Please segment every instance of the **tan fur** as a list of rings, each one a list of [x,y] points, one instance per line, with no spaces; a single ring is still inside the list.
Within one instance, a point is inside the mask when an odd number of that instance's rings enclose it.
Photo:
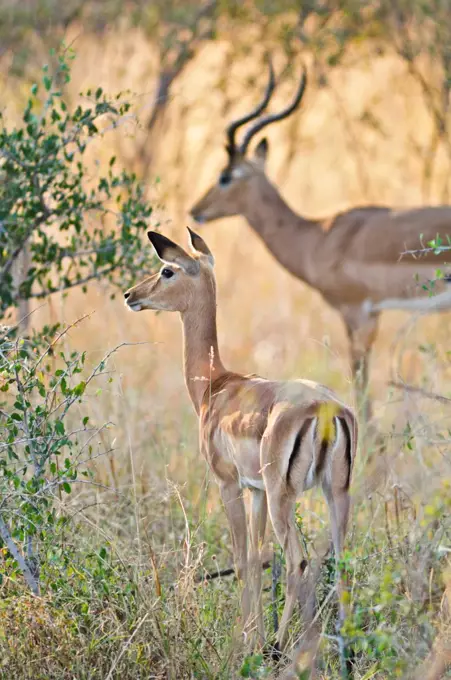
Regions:
[[[334,548],[338,559],[345,536],[349,507],[349,482],[357,445],[357,425],[352,411],[328,388],[308,380],[281,382],[271,381],[255,376],[246,376],[227,371],[220,358],[216,328],[216,289],[212,256],[204,241],[191,232],[192,257],[174,244],[160,243],[162,237],[150,231],[149,237],[161,259],[168,264],[175,275],[165,281],[162,272],[137,285],[125,294],[127,304],[133,309],[161,309],[180,312],[183,327],[185,379],[199,422],[200,448],[216,477],[230,525],[237,575],[243,584],[242,595],[243,622],[247,633],[253,632],[261,643],[264,639],[261,593],[261,554],[268,509],[277,538],[285,551],[287,568],[287,597],[277,641],[283,646],[287,635],[287,627],[297,599],[302,575],[301,563],[304,558],[294,518],[295,501],[304,490],[315,484],[322,484],[330,510]],[[252,497],[249,525],[249,544],[242,490],[245,486],[251,489]],[[194,270],[193,261],[200,263],[197,273],[187,273]]]
[[[353,372],[359,397],[366,392],[369,355],[376,336],[379,313],[385,308],[417,309],[405,304],[405,300],[426,297],[428,293],[423,286],[435,278],[436,268],[451,259],[449,252],[436,255],[430,252],[422,257],[401,254],[423,248],[439,234],[446,245],[451,237],[451,207],[441,206],[397,211],[389,207],[370,206],[352,209],[321,220],[306,219],[291,209],[265,174],[267,143],[263,139],[253,157],[247,157],[241,148],[229,149],[229,161],[222,173],[231,181],[213,185],[191,209],[191,216],[201,224],[223,217],[243,215],[278,262],[292,274],[320,292],[324,299],[341,314],[349,337]],[[429,312],[451,308],[451,297],[441,299],[439,305],[422,303],[421,310]],[[444,285],[442,281],[436,284],[434,291],[441,294]]]

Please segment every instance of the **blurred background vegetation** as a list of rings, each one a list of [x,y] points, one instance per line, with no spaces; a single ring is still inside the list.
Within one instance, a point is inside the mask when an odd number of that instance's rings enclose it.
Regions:
[[[291,95],[303,60],[309,68],[309,88],[301,111],[270,131],[269,176],[296,211],[317,218],[366,202],[409,207],[450,201],[451,2],[447,0],[216,1],[136,0],[0,0],[0,76],[3,135],[0,221],[24,217],[20,186],[34,211],[39,193],[26,194],[29,180],[3,153],[23,126],[30,95],[38,115],[45,110],[45,77],[50,78],[76,125],[93,100],[124,103],[93,131],[83,155],[83,188],[103,187],[102,178],[122,177],[124,185],[113,185],[125,207],[113,228],[116,247],[111,278],[93,259],[84,264],[91,275],[86,288],[62,272],[58,286],[34,275],[2,299],[5,324],[13,323],[16,311],[30,313],[24,348],[14,332],[1,336],[0,457],[4,457],[1,493],[0,676],[7,678],[205,678],[272,677],[273,670],[260,657],[243,662],[243,650],[230,625],[239,600],[232,579],[198,585],[201,574],[231,565],[230,538],[218,494],[197,451],[196,421],[183,386],[179,320],[150,314],[129,315],[114,292],[152,266],[150,255],[137,255],[147,224],[182,242],[189,206],[217,176],[226,159],[223,148],[225,124],[257,102],[266,79],[265,56],[271,50],[280,80],[273,107],[282,106]],[[430,678],[439,678],[449,659],[449,481],[451,477],[449,414],[451,390],[449,314],[420,319],[397,313],[386,313],[375,349],[370,381],[378,426],[386,439],[386,451],[374,460],[370,439],[362,443],[353,486],[355,508],[346,562],[352,585],[353,616],[346,633],[356,646],[355,678],[411,677],[426,657]],[[285,378],[302,376],[328,383],[352,401],[345,332],[334,312],[314,293],[277,265],[240,217],[201,228],[215,255],[219,294],[219,328],[224,361],[234,369]],[[340,665],[334,636],[330,565],[325,565],[318,588],[323,626],[323,678],[340,677]],[[299,522],[312,558],[329,527],[321,495],[313,491],[299,505]],[[103,250],[104,221],[80,210],[85,242]],[[61,218],[43,222],[52,243],[49,272],[53,253],[68,253]],[[416,386],[414,391],[389,388],[390,380]],[[40,438],[49,444],[36,451],[26,441]],[[60,62],[73,53],[68,80]],[[0,243],[11,245],[11,232],[0,231]],[[270,595],[265,592],[268,628],[271,624]],[[24,413],[33,414],[26,438]]]

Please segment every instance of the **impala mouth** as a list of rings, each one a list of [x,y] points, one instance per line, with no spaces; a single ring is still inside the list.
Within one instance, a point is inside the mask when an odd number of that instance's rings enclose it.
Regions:
[[[204,224],[206,221],[205,217],[201,214],[195,215],[191,214],[192,216],[192,217],[197,224]]]
[[[132,311],[133,311],[137,312],[142,310],[142,304],[138,302],[131,302],[133,303],[125,302],[126,306]]]

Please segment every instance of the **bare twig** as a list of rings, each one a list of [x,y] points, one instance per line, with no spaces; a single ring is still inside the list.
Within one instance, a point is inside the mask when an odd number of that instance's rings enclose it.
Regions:
[[[445,397],[445,396],[427,391],[422,388],[415,386],[410,385],[400,382],[393,381],[389,381],[388,385],[397,389],[400,389],[406,392],[419,395],[428,399],[438,401],[445,404],[451,404],[451,398]]]
[[[71,288],[83,285],[95,279],[101,279],[110,273],[119,266],[120,262],[116,262],[115,264],[101,270],[96,270],[83,278],[77,279],[69,283],[62,284],[61,286],[42,291],[35,293],[31,293],[28,297],[28,299],[36,298],[37,299],[41,299],[47,297],[48,295],[60,292],[65,292]]]
[[[204,575],[196,577],[194,580],[195,583],[201,583],[201,582],[213,580],[217,578],[226,577],[231,575],[235,576],[235,569],[232,567],[223,569],[213,572],[208,572]],[[268,561],[264,561],[261,566],[262,570],[266,569],[272,564]]]

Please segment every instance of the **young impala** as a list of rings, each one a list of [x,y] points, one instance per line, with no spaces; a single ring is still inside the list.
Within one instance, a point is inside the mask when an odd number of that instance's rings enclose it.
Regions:
[[[264,639],[263,616],[261,598],[261,552],[268,510],[275,533],[285,553],[287,574],[286,600],[277,639],[279,648],[283,648],[287,638],[287,627],[297,600],[304,563],[304,557],[295,522],[295,502],[301,493],[317,484],[322,486],[329,508],[335,556],[339,558],[345,536],[349,510],[349,488],[357,444],[357,425],[353,412],[328,388],[308,380],[276,381],[241,375],[226,369],[221,360],[218,346],[216,322],[216,290],[213,256],[202,238],[189,229],[191,255],[161,234],[151,231],[147,235],[163,265],[161,271],[125,292],[126,303],[132,311],[155,310],[180,312],[183,329],[185,381],[194,407],[199,419],[200,448],[216,478],[230,525],[236,571],[242,586],[242,612],[245,631],[261,644]],[[244,487],[251,490],[249,544],[243,492]]]
[[[437,268],[451,261],[450,252],[437,253],[434,247],[419,255],[415,254],[439,235],[446,246],[451,242],[451,206],[443,206],[396,210],[390,207],[372,205],[353,208],[323,219],[311,219],[294,212],[265,174],[269,142],[264,138],[259,142],[253,155],[249,153],[250,142],[262,129],[291,115],[301,105],[307,82],[305,70],[292,103],[281,112],[258,118],[270,101],[275,85],[273,70],[270,63],[269,81],[263,100],[255,110],[229,124],[227,131],[227,162],[217,181],[191,209],[192,217],[201,224],[222,218],[242,214],[276,259],[292,274],[318,291],[331,306],[338,311],[345,325],[350,344],[352,372],[359,401],[366,395],[370,353],[376,337],[380,312],[386,309],[401,309],[425,312],[451,310],[451,291],[444,281],[435,281]],[[237,129],[257,118],[246,131],[241,142],[237,140]],[[370,418],[370,405],[367,399],[364,411],[366,418]],[[441,297],[429,295],[429,289]]]

